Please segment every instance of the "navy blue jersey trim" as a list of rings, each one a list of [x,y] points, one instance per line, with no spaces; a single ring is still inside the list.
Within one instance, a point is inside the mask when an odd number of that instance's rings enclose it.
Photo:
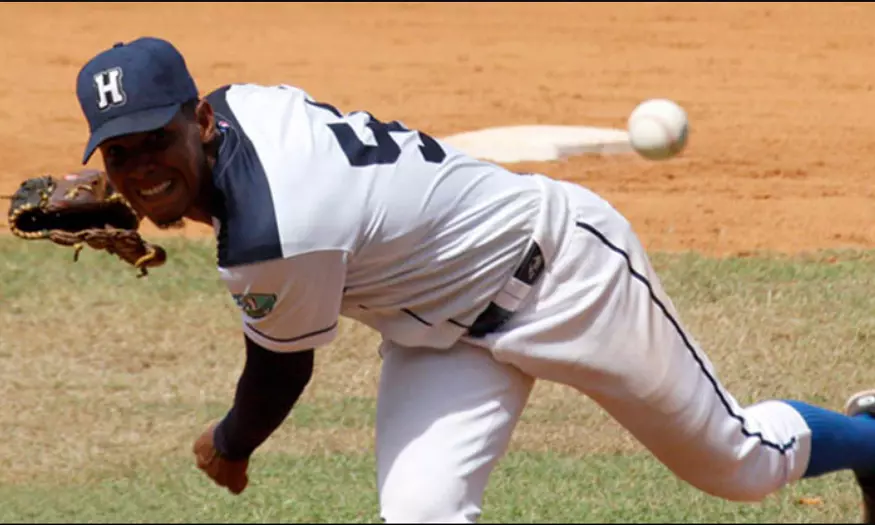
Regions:
[[[282,339],[269,336],[256,329],[250,324],[247,323],[246,326],[255,333],[268,340],[277,343],[290,343],[316,336],[332,331],[339,325],[336,321],[335,323],[326,328],[308,333],[303,335],[290,338],[284,338]]]
[[[456,326],[467,330],[471,327],[453,319],[448,319],[448,322]]]
[[[219,267],[230,267],[282,258],[282,251],[273,200],[265,170],[252,143],[229,106],[226,97],[230,86],[224,86],[205,97],[214,110],[217,130],[221,135],[221,144],[213,172],[213,183],[216,190],[213,202],[213,213],[220,223],[217,246]]]
[[[406,308],[402,308],[401,311],[407,314],[415,319],[419,322],[427,326],[434,326],[429,322],[410,310]]]
[[[724,407],[731,417],[741,423],[743,436],[756,438],[765,446],[776,450],[783,454],[796,445],[796,437],[783,444],[767,440],[761,433],[748,430],[746,421],[743,415],[735,413],[731,405],[719,387],[718,381],[709,373],[700,356],[681,327],[679,322],[673,317],[663,303],[656,295],[650,282],[632,267],[629,255],[623,250],[610,242],[604,235],[591,225],[581,222],[576,222],[577,226],[589,232],[601,241],[604,245],[624,258],[628,269],[633,277],[645,285],[653,302],[658,307],[673,326],[697,364],[708,380]]]

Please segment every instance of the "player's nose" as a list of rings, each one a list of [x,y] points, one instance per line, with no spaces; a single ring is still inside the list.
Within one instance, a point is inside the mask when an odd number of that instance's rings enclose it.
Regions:
[[[133,164],[134,168],[129,172],[128,177],[130,180],[137,181],[143,181],[158,178],[160,175],[159,165],[154,161],[154,159],[144,155],[141,155],[137,162]]]

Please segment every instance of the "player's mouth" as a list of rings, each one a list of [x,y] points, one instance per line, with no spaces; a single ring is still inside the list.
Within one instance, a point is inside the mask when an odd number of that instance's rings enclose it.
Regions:
[[[175,183],[173,180],[167,180],[149,187],[136,190],[138,195],[138,196],[147,201],[155,200],[170,194],[173,191]]]

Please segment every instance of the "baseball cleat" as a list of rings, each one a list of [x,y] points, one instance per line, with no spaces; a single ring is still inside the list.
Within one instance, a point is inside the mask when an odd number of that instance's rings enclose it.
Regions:
[[[855,471],[854,475],[860,487],[862,495],[863,523],[875,523],[875,473],[871,473],[861,474]],[[845,413],[850,416],[856,416],[862,414],[868,414],[875,418],[875,390],[869,390],[856,393],[850,397],[845,406]]]

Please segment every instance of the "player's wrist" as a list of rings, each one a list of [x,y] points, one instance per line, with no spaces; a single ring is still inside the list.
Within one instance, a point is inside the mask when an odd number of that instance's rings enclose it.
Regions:
[[[229,431],[228,415],[215,426],[213,433],[213,445],[218,456],[228,461],[240,461],[249,459],[254,451],[244,447],[237,445],[234,439],[233,432]]]

